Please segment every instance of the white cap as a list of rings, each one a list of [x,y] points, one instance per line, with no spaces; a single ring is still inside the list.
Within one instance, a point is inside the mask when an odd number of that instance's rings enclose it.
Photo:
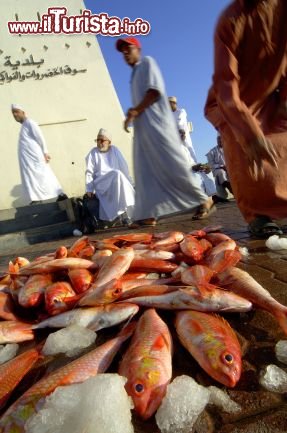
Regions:
[[[11,107],[12,112],[14,110],[19,110],[24,111],[24,110],[21,105],[17,104],[12,104]]]
[[[103,128],[101,128],[98,133],[98,136],[103,136],[110,140],[110,141],[112,140],[112,136],[111,136],[110,132]]]

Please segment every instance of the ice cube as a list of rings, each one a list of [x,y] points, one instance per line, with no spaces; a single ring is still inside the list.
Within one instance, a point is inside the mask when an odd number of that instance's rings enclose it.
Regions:
[[[208,402],[210,397],[210,393],[208,389],[198,384],[189,376],[184,375],[176,378],[167,388],[167,392],[156,414],[156,422],[162,433],[190,433],[195,422],[204,409]]]
[[[160,277],[161,276],[157,273],[149,273],[146,275],[146,279],[159,279]]]
[[[266,367],[260,374],[259,381],[262,386],[269,391],[279,393],[286,393],[287,391],[287,373],[276,365],[271,364]]]
[[[287,340],[281,340],[279,341],[278,341],[275,347],[275,352],[277,359],[281,362],[285,364],[287,364]]]
[[[93,378],[88,379],[83,383],[57,388],[54,393],[47,397],[43,408],[35,415],[29,419],[25,426],[26,433],[117,433],[134,433],[131,417],[132,400],[128,396],[124,387],[126,379],[116,374],[101,374]]]
[[[226,412],[231,413],[235,413],[240,412],[241,408],[241,406],[232,400],[229,396],[227,392],[215,386],[209,386],[208,389],[210,391],[210,395],[209,404],[211,404],[215,405]]]
[[[60,353],[65,353],[69,357],[75,356],[95,342],[97,336],[95,332],[81,326],[75,325],[71,325],[49,335],[41,352],[45,355],[54,355]]]
[[[240,246],[239,251],[244,258],[245,256],[245,258],[249,256],[249,252],[247,247],[241,247]]]
[[[15,357],[19,348],[19,346],[20,345],[12,343],[14,344],[10,344],[2,345],[0,347],[0,364],[2,364],[6,362]]]
[[[268,248],[272,250],[280,250],[287,249],[287,238],[279,238],[279,236],[277,235],[273,235],[267,239],[266,243],[265,243]]]

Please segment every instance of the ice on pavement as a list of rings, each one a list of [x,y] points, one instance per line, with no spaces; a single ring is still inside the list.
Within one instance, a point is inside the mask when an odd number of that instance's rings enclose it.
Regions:
[[[29,419],[25,426],[26,433],[134,433],[131,418],[132,399],[127,395],[124,387],[126,379],[116,374],[101,374],[93,378],[88,379],[84,383],[61,387],[58,387],[51,395],[47,397],[43,408],[35,415]]]
[[[279,341],[278,341],[275,347],[275,352],[277,359],[281,362],[285,364],[287,364],[287,340],[281,340]]]
[[[266,367],[260,374],[259,381],[262,386],[269,391],[279,393],[286,393],[287,391],[287,373],[276,365],[271,364]]]
[[[45,355],[54,355],[60,353],[65,353],[69,357],[75,356],[95,342],[97,336],[95,332],[81,326],[75,325],[71,325],[49,335],[41,352]]]
[[[0,364],[2,364],[6,362],[15,357],[19,348],[19,345],[14,343],[12,344],[0,345]]]
[[[242,407],[231,399],[227,392],[215,386],[209,386],[208,389],[210,393],[209,405],[210,404],[211,404],[215,405],[224,411],[230,413],[235,413],[240,412],[241,408]]]
[[[279,236],[277,235],[273,235],[267,239],[266,244],[267,247],[272,250],[280,250],[287,249],[287,238],[279,238]]]
[[[206,388],[200,385],[189,376],[184,375],[176,378],[167,388],[167,392],[156,414],[156,422],[162,433],[190,433],[194,424],[199,416],[202,412],[209,401],[210,395],[210,391]]]
[[[241,247],[240,246],[239,251],[243,257],[247,257],[249,256],[249,252],[247,247]]]

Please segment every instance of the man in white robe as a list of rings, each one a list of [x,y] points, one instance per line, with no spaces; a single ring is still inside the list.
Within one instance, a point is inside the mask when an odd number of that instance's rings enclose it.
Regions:
[[[191,138],[190,133],[193,129],[190,131],[188,122],[187,117],[187,113],[185,109],[183,108],[178,108],[177,103],[177,98],[174,96],[172,96],[168,98],[173,115],[176,122],[177,127],[179,131],[184,144],[187,148],[189,152],[194,163],[195,165],[197,162],[197,160],[194,148],[192,142]],[[191,126],[193,125],[190,122]]]
[[[206,155],[209,164],[212,170],[216,183],[219,196],[226,198],[228,196],[227,189],[232,195],[232,188],[229,180],[228,175],[226,168],[223,150],[221,139],[220,135],[218,135],[217,140],[217,145],[209,151]]]
[[[137,226],[155,225],[157,218],[169,214],[197,209],[195,219],[206,218],[210,213],[213,203],[201,189],[198,181],[192,172],[190,164],[184,156],[184,151],[180,144],[180,138],[170,109],[163,79],[160,71],[154,59],[148,56],[141,58],[141,46],[139,40],[132,37],[117,39],[116,47],[122,54],[125,61],[132,69],[131,87],[133,107],[128,110],[124,124],[124,129],[129,133],[129,125],[134,124],[134,163],[136,195],[135,200],[135,213],[134,218],[137,222]]]
[[[124,224],[129,224],[132,216],[135,199],[135,194],[134,189],[126,161],[118,148],[111,144],[111,135],[106,129],[100,129],[96,140],[97,144],[89,153],[86,158],[86,191],[88,196],[91,197],[95,194],[98,197],[100,205],[99,212],[99,218],[104,221],[114,221],[120,216]]]
[[[41,201],[58,197],[58,200],[67,198],[63,191],[59,182],[49,165],[50,157],[44,137],[37,123],[28,117],[22,107],[14,103],[11,107],[13,118],[22,125],[20,132],[18,144],[18,154],[22,185],[24,196],[30,204]]]
[[[174,116],[181,140],[181,142],[184,146],[186,155],[192,166],[194,166],[197,164],[197,160],[190,136],[187,118],[187,114],[185,109],[181,108],[182,109],[177,108],[177,99],[174,95],[168,98],[172,112]],[[196,174],[200,179],[201,185],[203,189],[207,196],[212,197],[216,196],[216,189],[215,180],[213,176],[212,172],[202,171],[197,171]]]

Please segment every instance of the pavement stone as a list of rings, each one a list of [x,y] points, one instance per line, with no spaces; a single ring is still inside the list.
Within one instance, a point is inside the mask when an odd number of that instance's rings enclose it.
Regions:
[[[263,367],[271,363],[275,363],[281,367],[287,368],[275,359],[274,348],[277,341],[286,337],[274,318],[269,313],[259,310],[243,314],[235,314],[225,316],[237,333],[243,349],[243,371],[242,378],[234,389],[228,391],[231,398],[241,405],[242,411],[235,415],[228,414],[209,405],[195,427],[196,433],[287,433],[287,402],[286,395],[280,395],[265,391],[260,386],[258,380],[258,374]],[[260,283],[280,302],[287,305],[287,252],[275,252],[267,250],[264,240],[257,240],[249,237],[246,224],[234,202],[229,204],[217,205],[218,211],[206,221],[192,221],[190,214],[183,214],[162,219],[155,228],[141,229],[135,231],[156,232],[175,230],[187,232],[209,225],[222,225],[224,231],[237,241],[240,245],[248,248],[249,256],[243,258],[240,267],[248,272]],[[220,385],[216,383],[204,372],[200,368],[190,355],[180,344],[173,329],[172,333],[175,347],[173,362],[174,370],[174,376],[188,374],[204,385]],[[48,242],[27,247],[18,251],[17,254],[32,259],[37,256],[53,251],[61,244],[69,246],[76,240],[73,236],[59,241]],[[134,416],[135,433],[159,433],[154,418],[145,422]],[[91,235],[91,239],[101,239],[115,234],[130,232],[125,228],[102,231]],[[4,272],[9,261],[12,257],[8,250],[4,255],[0,256],[0,272]],[[99,339],[111,338],[114,332],[110,330],[99,335]],[[172,324],[172,319],[167,315],[168,324]],[[282,220],[280,224],[287,225],[287,220]]]

